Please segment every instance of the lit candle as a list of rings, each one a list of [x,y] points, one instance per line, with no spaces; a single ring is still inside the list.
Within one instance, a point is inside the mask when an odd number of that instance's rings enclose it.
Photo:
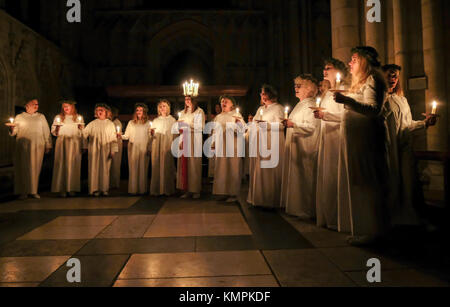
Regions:
[[[239,115],[240,113],[240,109],[238,107],[236,110],[236,114]]]
[[[261,109],[260,112],[260,114],[261,120],[264,114],[264,110]]]
[[[316,107],[319,108],[320,108],[321,103],[321,99],[319,96],[316,101]]]
[[[180,121],[182,114],[180,111],[178,114],[178,118]]]
[[[56,124],[59,125],[61,124],[61,119],[58,115],[56,118]]]
[[[14,118],[11,117],[9,120],[11,124],[14,124]]]
[[[83,117],[82,116],[78,116],[77,121],[79,122],[77,123],[82,123],[83,121]]]
[[[341,74],[339,73],[337,73],[336,78],[336,89],[338,90],[340,89],[341,79]]]
[[[150,128],[153,129],[153,123],[154,122],[150,121]]]
[[[285,110],[285,119],[288,119],[289,115],[289,107],[286,107]]]
[[[121,132],[121,130],[120,126],[117,126],[116,129],[118,134],[122,133]]]
[[[437,111],[437,102],[435,101],[433,101],[432,106],[432,110],[431,114],[434,115],[436,115]]]

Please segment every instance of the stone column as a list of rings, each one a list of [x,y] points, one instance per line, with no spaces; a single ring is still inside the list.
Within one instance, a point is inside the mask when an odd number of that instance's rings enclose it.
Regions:
[[[386,44],[385,29],[387,22],[386,10],[382,10],[381,22],[375,22],[371,23],[365,17],[365,43],[367,46],[371,46],[375,48],[378,52],[380,56],[379,58],[382,63],[386,63]],[[367,12],[372,8],[364,5],[365,16],[367,16]],[[382,3],[383,6],[386,6],[386,3]]]
[[[408,56],[407,35],[406,36],[407,30],[405,19],[403,15],[405,10],[405,4],[408,4],[403,0],[393,0],[393,22],[394,40],[394,44],[395,64],[402,66],[402,73],[401,84],[406,93],[407,87],[407,82],[409,75],[409,68],[407,56]]]
[[[292,69],[293,73],[300,73],[300,33],[299,14],[300,14],[297,0],[290,0],[289,4],[290,34],[291,57]],[[301,56],[306,57],[305,53]]]
[[[448,151],[448,98],[446,93],[445,80],[446,71],[445,68],[445,58],[447,55],[444,49],[443,3],[442,0],[421,0],[422,10],[423,47],[425,73],[428,79],[428,88],[426,91],[426,97],[427,111],[431,112],[431,102],[435,99],[438,103],[438,112],[440,116],[438,126],[428,129],[428,150],[435,151]]]
[[[351,57],[351,48],[360,45],[360,29],[359,25],[360,15],[360,11],[359,7],[360,1],[356,0],[331,0],[332,41],[333,57],[348,63]]]

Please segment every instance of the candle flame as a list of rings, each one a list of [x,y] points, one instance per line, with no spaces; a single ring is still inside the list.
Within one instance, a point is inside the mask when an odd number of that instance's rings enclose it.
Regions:
[[[12,125],[14,122],[14,118],[11,117],[9,120]]]
[[[337,73],[336,77],[336,81],[339,82],[341,81],[341,74],[339,73]]]

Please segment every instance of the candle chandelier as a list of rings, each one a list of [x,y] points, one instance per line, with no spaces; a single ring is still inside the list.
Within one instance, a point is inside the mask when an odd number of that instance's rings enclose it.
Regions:
[[[197,83],[192,80],[189,82],[191,83],[187,82],[183,85],[184,92],[184,96],[197,97],[198,97],[199,93],[199,83]]]

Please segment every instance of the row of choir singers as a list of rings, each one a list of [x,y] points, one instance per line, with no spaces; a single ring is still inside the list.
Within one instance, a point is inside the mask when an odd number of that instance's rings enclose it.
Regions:
[[[317,105],[319,90],[317,81],[310,75],[301,75],[295,79],[295,92],[299,102],[286,120],[285,108],[277,102],[277,92],[271,86],[263,85],[261,93],[261,106],[248,124],[235,116],[235,100],[231,97],[221,97],[222,112],[213,120],[224,126],[229,122],[240,123],[247,128],[247,137],[258,135],[261,123],[280,123],[282,128],[278,132],[278,165],[273,168],[262,168],[260,163],[271,158],[258,156],[245,161],[241,158],[215,157],[213,194],[223,196],[230,202],[235,201],[240,193],[243,169],[248,169],[249,187],[247,202],[257,207],[284,208],[288,214],[308,219],[316,218],[318,225],[343,232],[351,232],[350,244],[368,243],[388,232],[393,225],[418,223],[418,219],[413,203],[415,186],[414,161],[412,157],[412,137],[414,132],[436,124],[436,117],[428,115],[424,121],[413,121],[409,105],[401,90],[399,80],[400,67],[393,65],[383,66],[383,74],[376,50],[370,46],[353,48],[349,74],[346,65],[335,59],[325,61],[323,86],[320,96],[321,106]],[[152,172],[150,191],[152,195],[172,195],[176,188],[185,192],[182,197],[200,198],[202,182],[202,158],[180,157],[175,171],[171,147],[174,138],[171,129],[176,120],[170,115],[170,103],[163,101],[158,105],[158,117],[153,123],[153,129],[149,129],[146,105],[136,105],[134,119],[129,123],[124,135],[118,138],[115,124],[107,119],[108,106],[96,105],[96,119],[85,127],[76,122],[76,112],[73,104],[65,102],[61,114],[63,125],[53,122],[51,133],[57,137],[52,191],[62,193],[80,192],[81,149],[88,149],[89,163],[89,191],[91,195],[109,194],[111,164],[116,160],[122,138],[129,141],[128,154],[130,174],[128,191],[132,194],[145,194],[148,188],[147,173],[151,152]],[[26,104],[27,111],[17,117],[10,133],[17,138],[15,189],[17,194],[37,196],[37,184],[44,151],[51,148],[50,132],[44,116],[37,113],[38,102],[34,100]],[[192,97],[185,97],[185,111],[180,113],[179,121],[193,126],[195,121],[205,124],[205,114]],[[271,146],[271,134],[267,134],[267,143]],[[249,133],[254,128],[257,134]]]

